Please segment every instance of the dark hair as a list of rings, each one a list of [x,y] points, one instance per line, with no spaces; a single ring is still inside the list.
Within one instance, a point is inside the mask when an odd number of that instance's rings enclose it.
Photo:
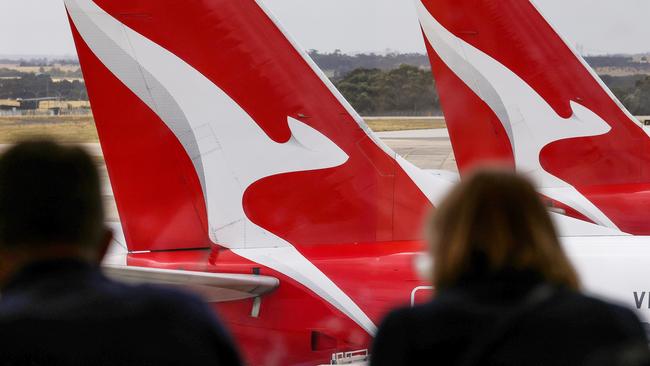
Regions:
[[[561,247],[554,227],[546,208],[531,183],[508,170],[479,170],[456,187],[439,207],[433,218],[430,244],[434,260],[433,277],[434,284],[439,288],[452,286],[465,276],[490,274],[513,270],[534,272],[549,282],[575,289],[579,288],[579,281],[575,271]]]
[[[91,157],[82,148],[63,146],[49,140],[34,140],[20,143],[12,147],[0,157],[0,246],[7,248],[31,248],[53,244],[76,245],[89,246],[98,244],[103,234],[103,223],[104,217],[98,172]]]

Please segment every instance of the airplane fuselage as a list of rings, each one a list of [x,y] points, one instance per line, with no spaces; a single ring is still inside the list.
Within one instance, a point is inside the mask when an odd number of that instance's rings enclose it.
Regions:
[[[227,324],[247,361],[253,365],[313,365],[329,362],[333,354],[361,350],[369,350],[373,337],[350,318],[332,306],[328,302],[289,277],[243,258],[230,251],[215,246],[211,249],[182,251],[172,253],[156,252],[129,254],[128,265],[220,273],[252,273],[277,277],[281,285],[273,292],[260,298],[213,304],[214,309]],[[302,252],[308,258],[358,304],[377,326],[390,309],[428,300],[432,293],[427,282],[420,277],[415,268],[416,257],[424,251],[424,242],[391,242],[383,243],[324,245],[306,247]],[[578,271],[585,290],[636,309],[644,322],[650,322],[650,271],[647,265],[650,260],[650,237],[630,236],[597,236],[593,237],[568,237],[562,239],[565,249]]]
[[[228,326],[248,363],[254,365],[311,365],[328,363],[334,353],[369,350],[373,336],[328,302],[289,277],[243,258],[232,252],[215,246],[211,249],[182,251],[172,253],[156,252],[129,254],[128,265],[194,271],[224,273],[252,273],[277,277],[281,285],[273,292],[258,299],[251,299],[213,304],[214,309]],[[384,243],[320,245],[302,248],[302,253],[346,293],[370,318],[377,327],[388,311],[399,306],[410,306],[412,299],[419,302],[429,298],[432,291],[416,272],[414,262],[417,255],[423,251],[423,242],[384,242]]]
[[[605,185],[577,187],[585,196],[599,208],[624,232],[635,235],[650,235],[650,222],[647,215],[650,210],[650,183],[632,183],[628,184]]]

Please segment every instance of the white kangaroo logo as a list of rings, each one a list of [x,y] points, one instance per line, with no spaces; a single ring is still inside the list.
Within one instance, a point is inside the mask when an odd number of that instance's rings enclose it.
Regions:
[[[434,18],[420,0],[415,0],[421,24],[428,41],[445,64],[483,100],[489,105],[504,126],[512,146],[517,170],[529,176],[538,186],[542,193],[575,209],[599,225],[617,229],[616,225],[602,212],[572,186],[566,182],[544,170],[539,157],[542,149],[550,143],[564,139],[601,135],[609,132],[611,128],[602,118],[578,103],[571,101],[570,104],[574,113],[570,118],[562,118],[538,93],[516,74],[494,59],[451,33]]]
[[[296,280],[319,295],[352,319],[370,334],[374,334],[376,327],[363,311],[335,284],[289,243],[250,221],[243,210],[242,199],[245,190],[256,181],[276,174],[329,168],[343,165],[348,159],[347,154],[320,132],[292,118],[287,118],[292,137],[287,143],[277,143],[271,140],[250,116],[220,88],[191,66],[172,53],[119,22],[90,0],[66,0],[66,6],[76,27],[93,52],[111,72],[162,118],[178,138],[193,161],[201,182],[207,206],[211,239],[244,257],[278,271]]]

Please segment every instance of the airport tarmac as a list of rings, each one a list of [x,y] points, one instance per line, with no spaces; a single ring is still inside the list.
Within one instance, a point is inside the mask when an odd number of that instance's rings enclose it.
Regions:
[[[424,130],[381,132],[377,134],[386,144],[400,155],[422,169],[438,169],[452,171],[457,171],[456,164],[448,134],[446,129]],[[103,189],[108,221],[118,221],[117,210],[109,180],[100,145],[96,143],[80,144],[95,158],[98,164],[103,184]],[[0,144],[0,153],[10,146]]]
[[[396,131],[386,132],[380,132],[376,134],[380,138],[397,153],[415,165],[423,169],[435,169],[453,171],[457,171],[456,162],[453,153],[447,129],[432,129],[430,130]]]

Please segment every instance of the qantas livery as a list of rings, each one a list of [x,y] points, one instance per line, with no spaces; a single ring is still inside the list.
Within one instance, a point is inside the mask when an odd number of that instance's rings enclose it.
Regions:
[[[174,0],[65,0],[120,218],[116,244],[105,264],[107,274],[128,281],[162,283],[190,288],[202,294],[229,327],[249,365],[309,365],[365,359],[378,324],[389,309],[407,305],[430,296],[431,290],[415,271],[413,263],[424,249],[422,223],[454,183],[447,174],[419,170],[382,143],[301,48],[291,39],[261,2],[253,0],[178,1]],[[544,41],[556,48],[566,47],[528,1],[435,1],[416,2],[438,82],[461,171],[484,159],[504,161],[531,176],[555,207],[552,214],[588,287],[634,305],[633,295],[648,290],[643,281],[650,252],[649,241],[628,234],[642,234],[643,216],[639,210],[612,208],[622,193],[642,187],[644,157],[631,151],[631,141],[642,141],[629,116],[572,52],[573,64],[556,58],[558,74],[547,81],[541,58]],[[504,65],[504,61],[466,39],[473,36],[494,47],[504,40],[497,37],[515,37],[508,54],[516,65],[530,67],[523,76]],[[537,24],[544,33],[516,28],[522,24]],[[469,108],[476,116],[463,122],[458,113]],[[559,77],[581,80],[569,88]],[[470,4],[479,4],[486,9],[471,8]]]
[[[425,284],[412,269],[412,257],[422,249],[420,228],[426,214],[451,184],[414,167],[379,141],[304,52],[288,38],[268,11],[256,1],[211,1],[205,2],[68,0],[66,4],[88,88],[128,251],[122,263],[128,270],[113,269],[112,274],[132,279],[156,277],[154,281],[180,283],[194,271],[206,274],[193,279],[205,290],[214,287],[214,293],[235,291],[244,300],[233,300],[231,295],[214,306],[227,323],[250,364],[310,364],[329,362],[337,353],[367,350],[379,320],[390,307],[409,303],[413,290]],[[243,284],[257,285],[265,275],[264,296],[227,285],[228,275],[244,275]],[[152,268],[165,271],[137,270],[133,267]]]
[[[587,64],[554,30],[530,1],[508,0],[499,1],[439,0],[425,0],[416,4],[454,149],[461,173],[488,159],[508,164],[533,179],[551,205],[573,217],[634,235],[650,235],[650,222],[646,215],[650,208],[650,138]]]
[[[650,303],[646,300],[650,241],[650,221],[646,215],[650,208],[650,139],[634,117],[627,111],[587,64],[558,34],[531,1],[507,0],[416,0],[416,7],[461,176],[477,165],[489,163],[509,166],[533,180],[554,214],[559,214],[563,219],[558,221],[566,251],[577,268],[586,289],[637,309],[644,323],[650,321]],[[562,222],[569,217],[610,229],[610,233],[588,231],[563,230]]]

